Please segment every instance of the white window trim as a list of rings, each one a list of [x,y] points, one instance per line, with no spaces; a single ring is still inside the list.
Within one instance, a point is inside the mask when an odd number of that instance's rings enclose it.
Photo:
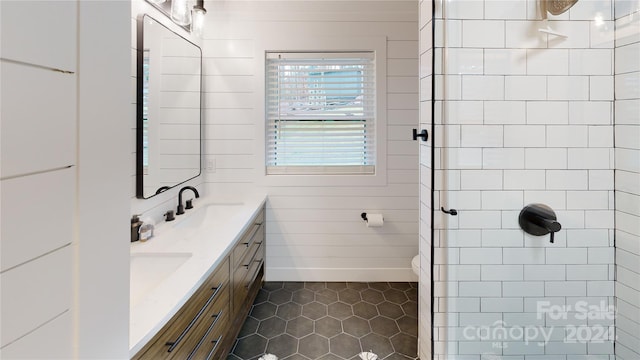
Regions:
[[[292,36],[288,38],[264,38],[256,41],[255,70],[257,88],[255,94],[257,135],[256,140],[256,163],[254,168],[256,172],[257,185],[262,186],[383,186],[387,184],[387,107],[386,103],[387,95],[386,52],[387,38],[383,36],[367,37],[314,37],[311,41],[305,37]],[[266,154],[265,145],[266,141],[265,100],[265,67],[266,52],[330,52],[371,51],[375,52],[376,100],[376,131],[375,136],[376,148],[375,174],[333,174],[329,175],[307,174],[266,175]]]

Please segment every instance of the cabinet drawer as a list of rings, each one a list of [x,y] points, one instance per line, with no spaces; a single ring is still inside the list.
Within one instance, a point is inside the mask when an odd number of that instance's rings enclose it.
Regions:
[[[223,342],[225,331],[227,330],[229,315],[229,292],[228,287],[225,287],[221,297],[216,300],[209,308],[210,308],[193,330],[193,332],[189,337],[185,339],[183,344],[173,352],[170,359],[191,360],[196,360],[208,359],[215,354]]]
[[[234,282],[233,297],[234,311],[241,308],[252,284],[256,278],[262,266],[264,259],[264,246],[262,242],[260,243],[255,243],[251,250],[236,269],[233,275]]]
[[[168,359],[173,358],[179,354],[182,359],[185,353],[188,355],[194,347],[193,341],[197,342],[203,335],[198,333],[203,327],[207,328],[211,317],[224,307],[223,313],[228,312],[229,300],[229,260],[225,260],[174,316],[153,339],[148,346],[138,353],[134,359]]]
[[[242,237],[238,244],[235,246],[231,256],[233,269],[240,265],[240,261],[248,254],[250,249],[254,243],[261,242],[264,240],[264,209],[251,221],[252,225],[249,229]]]

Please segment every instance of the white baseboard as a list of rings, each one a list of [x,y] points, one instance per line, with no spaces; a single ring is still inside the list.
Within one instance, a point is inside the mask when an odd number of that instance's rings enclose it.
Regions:
[[[294,282],[307,281],[334,282],[348,281],[355,282],[417,282],[418,278],[413,272],[411,268],[367,268],[363,269],[353,268],[277,268],[267,267],[266,272],[265,281],[290,281]]]

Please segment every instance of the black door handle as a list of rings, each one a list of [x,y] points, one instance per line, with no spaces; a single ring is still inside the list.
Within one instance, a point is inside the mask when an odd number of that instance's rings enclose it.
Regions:
[[[412,129],[412,138],[413,140],[417,140],[418,136],[422,138],[422,141],[427,141],[428,139],[428,133],[426,129],[424,129],[419,133],[418,134],[417,129]]]

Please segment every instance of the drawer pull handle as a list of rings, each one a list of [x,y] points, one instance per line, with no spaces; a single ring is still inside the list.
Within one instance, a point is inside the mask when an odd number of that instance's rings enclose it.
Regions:
[[[253,263],[256,262],[256,256],[258,255],[260,248],[261,243],[257,244],[259,245],[255,252],[247,264],[243,265],[247,270],[248,270]]]
[[[260,269],[264,262],[264,260],[256,260],[259,261],[259,264],[255,272],[252,276],[250,281],[245,286],[248,290],[254,282],[258,275],[260,271]]]
[[[211,289],[215,290],[214,291],[205,304],[182,332],[175,341],[165,343],[166,346],[170,346],[167,352],[172,352],[179,344],[183,340],[186,335],[205,311],[205,310],[214,299],[218,293],[222,289],[223,281],[216,287]]]
[[[253,242],[252,240],[253,240],[257,232],[260,228],[262,225],[262,223],[258,223],[254,224],[251,234],[248,241],[243,243],[247,248],[251,246]]]
[[[197,351],[201,346],[204,342],[206,338],[210,333],[213,329],[218,321],[221,317],[223,310],[222,310],[217,314],[216,314],[211,317],[215,317],[215,319],[211,324],[205,333],[191,352],[187,358],[187,360],[191,360]]]
[[[215,344],[211,351],[208,354],[206,358],[206,360],[210,360],[221,342],[223,335],[220,335],[217,339],[213,341]]]

